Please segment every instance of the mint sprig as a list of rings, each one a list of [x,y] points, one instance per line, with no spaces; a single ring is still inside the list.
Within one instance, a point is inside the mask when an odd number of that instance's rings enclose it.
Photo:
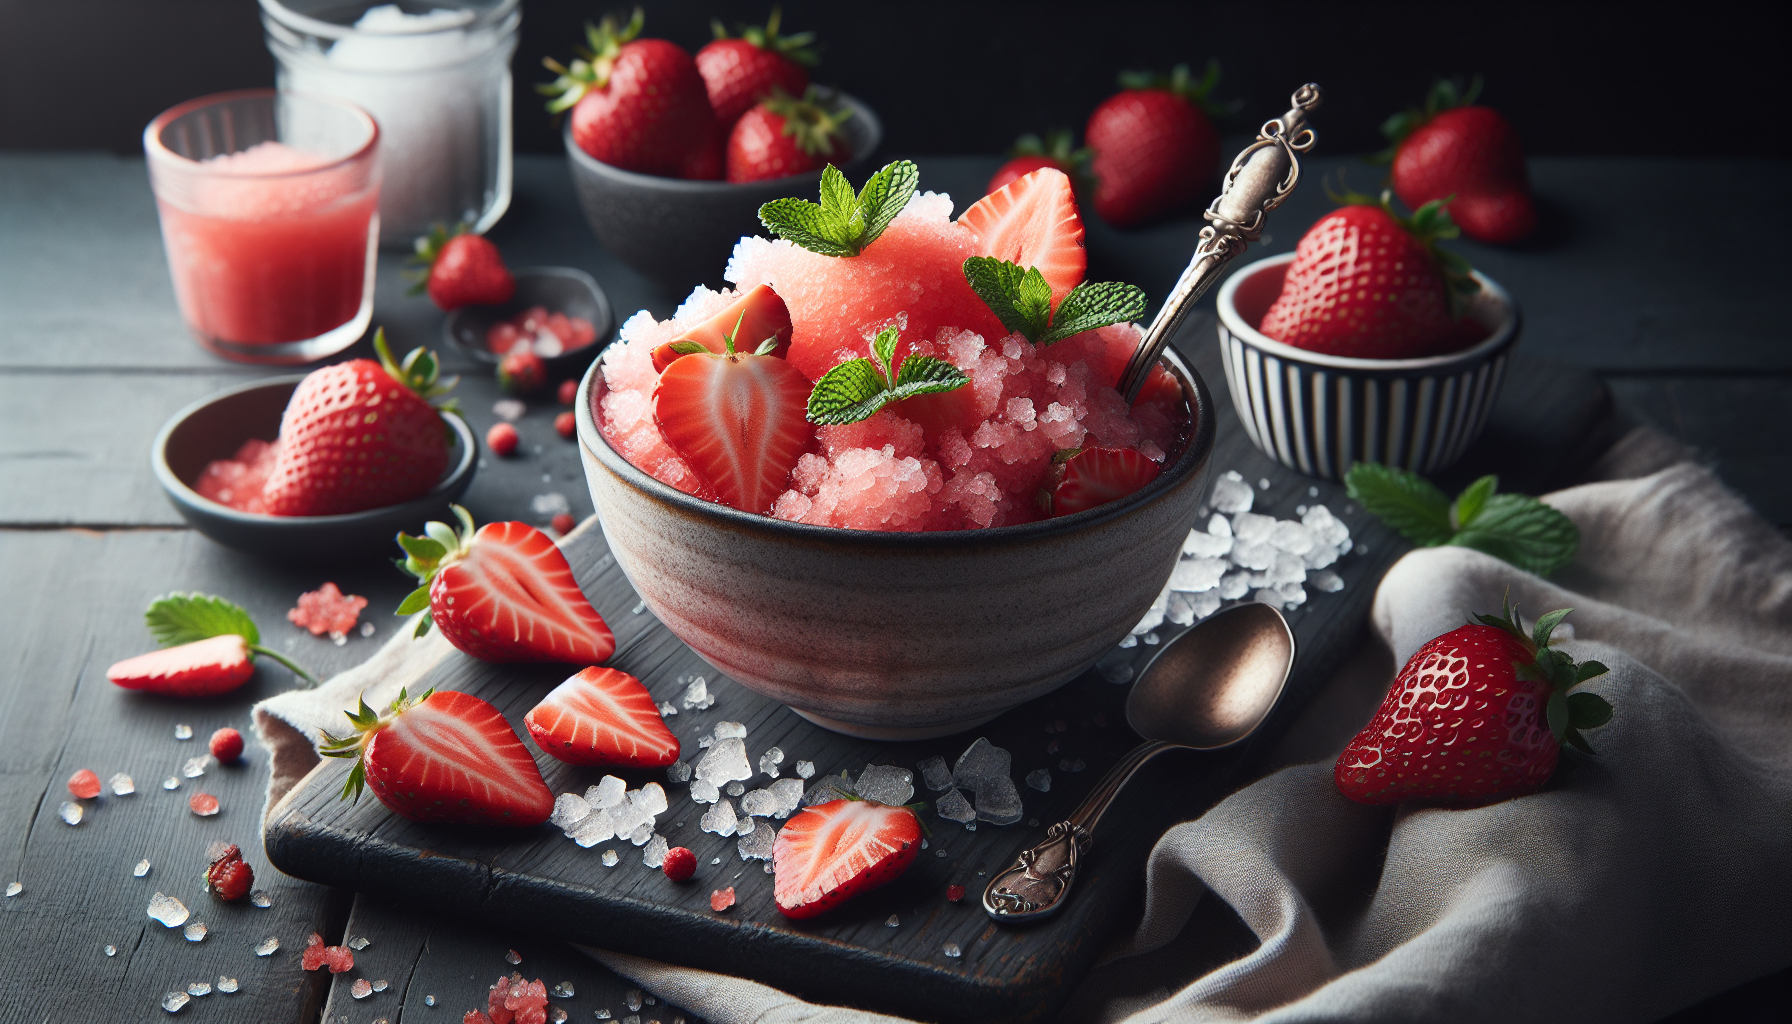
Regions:
[[[1570,562],[1578,547],[1579,535],[1574,523],[1559,511],[1528,495],[1497,492],[1498,477],[1489,475],[1474,481],[1452,502],[1443,492],[1417,474],[1380,464],[1358,463],[1346,474],[1347,494],[1419,547],[1454,545],[1476,549],[1545,577]]]
[[[918,183],[918,169],[911,161],[895,161],[878,170],[856,194],[842,172],[830,163],[822,172],[819,205],[795,198],[778,199],[763,205],[759,211],[760,220],[770,232],[812,251],[832,257],[855,257],[876,240],[914,196]]]
[[[1008,330],[1019,333],[1041,348],[1080,333],[1143,317],[1147,303],[1143,291],[1132,285],[1116,282],[1081,282],[1065,296],[1054,313],[1051,307],[1051,288],[1036,267],[1021,268],[1018,264],[992,257],[975,256],[967,258],[962,269],[968,283]]]
[[[253,654],[263,654],[283,665],[312,687],[319,683],[312,675],[281,654],[261,645],[258,628],[246,610],[224,599],[195,592],[187,593],[174,592],[152,601],[145,612],[145,622],[155,640],[164,647],[184,645],[217,636],[234,634],[242,637]]]
[[[933,357],[910,354],[897,370],[893,358],[898,339],[898,329],[892,326],[884,329],[873,340],[873,359],[859,358],[842,363],[830,370],[814,385],[806,408],[806,418],[816,425],[840,425],[858,422],[868,418],[890,403],[923,394],[951,391],[970,383],[970,379],[954,365]]]

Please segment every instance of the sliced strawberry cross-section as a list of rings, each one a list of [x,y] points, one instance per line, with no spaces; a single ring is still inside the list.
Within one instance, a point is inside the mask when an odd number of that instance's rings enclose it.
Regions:
[[[1088,258],[1084,246],[1085,228],[1079,215],[1070,177],[1057,168],[1043,167],[1019,178],[980,200],[956,219],[978,237],[979,254],[1011,262],[1023,268],[1036,267],[1051,286],[1054,305],[1085,278]]]
[[[676,761],[681,746],[665,724],[650,694],[637,678],[612,668],[588,667],[561,683],[525,716],[525,724],[540,749],[565,763],[584,765],[666,766]]]
[[[1051,515],[1061,516],[1083,511],[1132,494],[1156,478],[1161,469],[1160,464],[1132,448],[1118,449],[1091,447],[1060,452],[1055,458],[1054,481],[1047,495]]]
[[[671,341],[656,347],[651,356],[655,372],[662,372],[685,353],[674,348],[682,342],[694,342],[712,353],[726,354],[728,337],[738,338],[746,349],[756,349],[765,339],[776,338],[777,346],[768,353],[783,359],[788,351],[792,330],[792,318],[784,302],[771,287],[763,284],[753,288],[710,318],[684,332]]]
[[[775,900],[781,913],[793,919],[812,918],[863,892],[874,889],[900,876],[918,855],[921,841],[920,820],[907,807],[894,807],[866,800],[844,799],[808,807],[792,817],[778,835],[773,848]]]

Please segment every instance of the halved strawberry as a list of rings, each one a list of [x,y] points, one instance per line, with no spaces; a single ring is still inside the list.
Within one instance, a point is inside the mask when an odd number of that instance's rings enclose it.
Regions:
[[[1088,259],[1084,245],[1085,228],[1078,212],[1070,177],[1054,167],[1041,167],[986,196],[961,214],[956,221],[977,235],[980,255],[998,258],[1026,267],[1036,267],[1052,287],[1054,304],[1084,279]]]
[[[812,918],[863,892],[879,887],[900,876],[917,857],[921,842],[921,823],[911,810],[868,801],[843,799],[809,807],[792,816],[778,835],[773,847],[775,897],[779,911],[792,919]]]
[[[458,649],[484,661],[597,663],[609,658],[615,646],[611,630],[580,589],[563,554],[548,535],[528,524],[514,521],[488,524],[476,531],[470,513],[456,504],[453,509],[463,528],[459,534],[446,524],[431,521],[420,538],[400,533],[397,540],[408,556],[399,565],[422,583],[396,610],[402,616],[429,609],[416,630],[420,636],[433,622]]]
[[[768,286],[762,284],[753,288],[713,316],[652,351],[652,362],[656,372],[662,372],[685,353],[673,348],[683,342],[694,342],[713,353],[722,354],[726,351],[725,337],[736,336],[742,339],[745,347],[756,349],[764,339],[776,338],[778,346],[769,353],[783,359],[788,351],[792,330],[791,316],[783,300]]]
[[[1052,482],[1045,494],[1050,516],[1061,516],[1083,511],[1129,495],[1154,480],[1161,470],[1160,464],[1132,448],[1118,449],[1090,447],[1059,452],[1054,458]]]
[[[241,686],[255,671],[248,643],[242,636],[226,634],[147,653],[118,662],[107,670],[107,679],[120,687],[177,696],[207,696],[229,692]]]
[[[562,682],[525,716],[525,724],[540,749],[563,762],[580,765],[666,766],[677,760],[681,745],[666,726],[650,694],[637,678],[612,668],[589,667]]]
[[[700,341],[680,342],[684,354],[663,371],[653,393],[654,418],[664,439],[721,502],[744,511],[767,514],[785,488],[796,462],[813,443],[813,429],[804,415],[813,383],[787,361],[769,354],[776,345],[769,337],[751,353],[735,352],[735,338],[744,336],[745,313],[741,313],[733,333],[723,335],[723,354],[702,350]]]
[[[377,714],[362,700],[358,712],[346,712],[356,731],[340,739],[326,733],[320,754],[358,760],[342,791],[342,799],[357,798],[365,785],[389,809],[410,820],[527,827],[547,820],[555,802],[527,748],[497,708],[472,694],[432,690],[411,701],[402,690],[385,715]]]

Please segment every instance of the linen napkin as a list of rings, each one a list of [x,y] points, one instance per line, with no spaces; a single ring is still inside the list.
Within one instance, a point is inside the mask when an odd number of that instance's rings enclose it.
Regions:
[[[1394,566],[1377,591],[1370,622],[1383,651],[1371,650],[1356,706],[1316,703],[1328,720],[1304,733],[1310,763],[1284,769],[1238,791],[1197,820],[1170,828],[1149,857],[1144,917],[1068,1004],[1061,1020],[1146,1021],[1648,1021],[1792,962],[1792,545],[1698,465],[1681,463],[1640,478],[1586,484],[1545,497],[1582,531],[1576,561],[1548,582],[1468,548],[1414,550]],[[1474,809],[1365,807],[1342,798],[1332,783],[1332,758],[1381,698],[1392,671],[1426,641],[1499,604],[1506,590],[1527,616],[1572,607],[1570,655],[1604,662],[1612,671],[1586,685],[1615,706],[1612,723],[1587,734],[1598,756],[1567,752],[1545,791]],[[720,1024],[872,1024],[897,1018],[808,1002],[753,981],[587,948],[590,955],[664,999]],[[414,671],[452,649],[436,635],[430,658],[404,658],[403,639],[316,691],[285,694],[256,706],[256,728],[275,753],[269,809],[312,763],[308,743],[366,686],[370,703],[388,699],[407,681],[383,676],[401,661]],[[1178,955],[1190,917],[1208,894],[1227,903],[1256,937],[1255,950],[1211,970]]]

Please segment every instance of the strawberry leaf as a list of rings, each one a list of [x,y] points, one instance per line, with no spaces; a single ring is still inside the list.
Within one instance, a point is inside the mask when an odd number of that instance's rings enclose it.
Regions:
[[[1609,722],[1613,715],[1613,709],[1610,703],[1600,695],[1590,692],[1577,692],[1566,695],[1566,703],[1570,725],[1576,729],[1587,729],[1601,726]]]
[[[1049,345],[1080,333],[1119,323],[1129,322],[1144,316],[1147,298],[1142,290],[1132,285],[1118,282],[1085,282],[1076,286],[1062,301],[1053,317],[1050,331],[1040,340],[1040,344]]]
[[[1552,643],[1551,634],[1564,618],[1571,613],[1572,609],[1560,609],[1548,613],[1539,618],[1534,625],[1532,638],[1535,646],[1540,649],[1547,648]]]
[[[1550,695],[1546,703],[1546,715],[1547,723],[1552,733],[1559,741],[1564,737],[1569,725],[1569,713],[1566,699],[1567,695],[1562,689],[1555,689]]]
[[[1454,533],[1450,522],[1449,501],[1441,491],[1418,475],[1398,468],[1372,463],[1357,463],[1346,474],[1348,496],[1361,504],[1416,545],[1422,547],[1438,546],[1449,541]]]
[[[430,604],[429,586],[425,585],[417,588],[407,595],[393,614],[400,616],[407,616],[428,608]]]
[[[244,609],[221,598],[197,593],[180,593],[176,592],[152,601],[145,613],[145,621],[153,637],[164,646],[176,646],[226,634],[240,635],[251,645],[259,644],[259,632],[253,620]]]
[[[1448,543],[1480,550],[1528,571],[1547,577],[1573,559],[1579,541],[1578,529],[1567,516],[1533,497],[1516,494],[1496,494],[1491,496],[1472,524],[1452,537]]]
[[[1604,665],[1596,661],[1588,661],[1580,664],[1577,669],[1576,676],[1576,683],[1584,682],[1589,679],[1605,674],[1610,670]]]

